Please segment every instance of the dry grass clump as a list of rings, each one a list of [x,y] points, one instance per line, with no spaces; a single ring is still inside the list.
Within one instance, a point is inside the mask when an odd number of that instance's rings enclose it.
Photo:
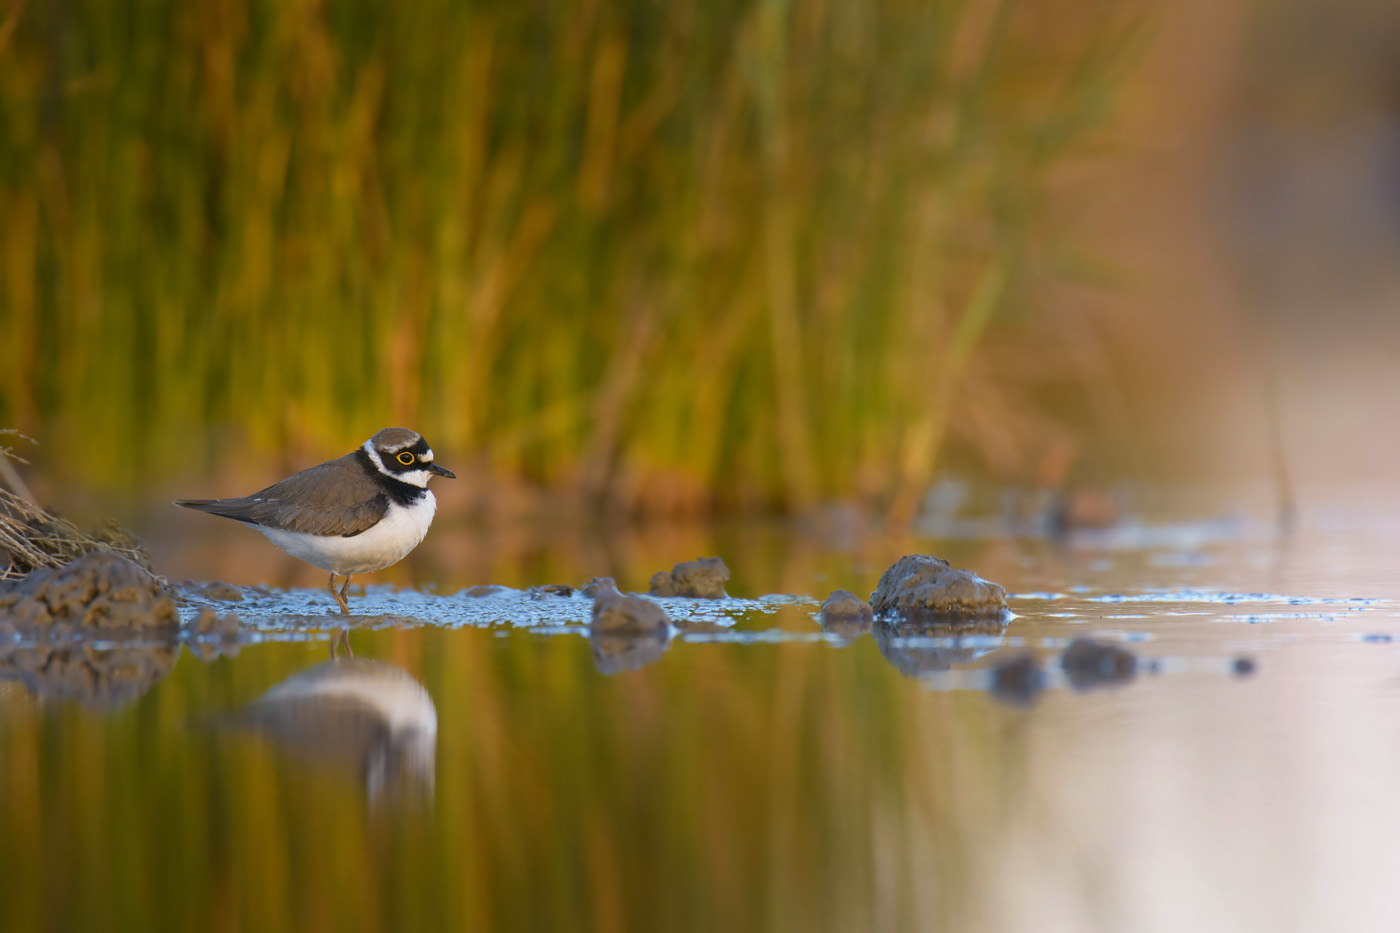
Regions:
[[[51,513],[36,503],[9,461],[24,462],[10,447],[0,447],[0,580],[17,579],[37,568],[62,566],[92,551],[107,550],[128,558],[149,570],[149,561],[139,540],[115,521],[107,520],[88,532],[83,532],[70,522]],[[14,431],[0,429],[0,437],[30,439]]]

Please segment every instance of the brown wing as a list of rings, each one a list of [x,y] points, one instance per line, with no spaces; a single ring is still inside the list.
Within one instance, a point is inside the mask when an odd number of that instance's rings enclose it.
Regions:
[[[327,536],[354,536],[367,530],[387,514],[389,500],[381,486],[366,473],[353,453],[301,471],[250,496],[212,500],[176,500],[176,505],[275,529]]]

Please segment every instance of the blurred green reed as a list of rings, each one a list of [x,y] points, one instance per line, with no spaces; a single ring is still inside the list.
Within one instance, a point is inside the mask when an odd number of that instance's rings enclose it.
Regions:
[[[39,435],[67,477],[119,488],[213,463],[238,443],[237,460],[337,453],[385,422],[416,425],[443,451],[481,451],[483,472],[560,487],[647,511],[802,504],[833,495],[876,496],[907,512],[939,453],[959,383],[990,329],[1029,320],[1046,235],[1043,203],[1052,167],[1106,113],[1132,25],[1118,4],[1007,0],[729,0],[541,5],[433,0],[404,4],[303,0],[10,0],[0,21],[0,422]]]

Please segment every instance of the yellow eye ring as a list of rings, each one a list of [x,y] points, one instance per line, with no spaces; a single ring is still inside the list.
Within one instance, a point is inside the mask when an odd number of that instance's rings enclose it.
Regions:
[[[407,451],[399,453],[396,458],[400,464],[407,466],[410,465],[414,462],[414,454]]]

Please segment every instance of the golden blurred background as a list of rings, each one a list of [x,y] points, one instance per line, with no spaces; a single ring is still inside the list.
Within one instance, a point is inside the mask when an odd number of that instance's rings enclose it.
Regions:
[[[502,3],[143,2],[120,7],[88,0],[10,0],[0,21],[0,214],[4,219],[0,333],[0,421],[40,440],[29,455],[56,500],[74,486],[110,497],[164,496],[178,480],[233,491],[344,451],[388,422],[420,428],[467,481],[447,495],[479,513],[549,499],[653,515],[787,510],[848,498],[907,522],[934,473],[945,467],[1010,485],[1269,477],[1277,447],[1301,481],[1387,475],[1394,444],[1379,427],[1395,390],[1397,247],[1400,229],[1400,16],[1380,0],[1137,4],[973,0],[652,5],[600,0],[551,11]]]

